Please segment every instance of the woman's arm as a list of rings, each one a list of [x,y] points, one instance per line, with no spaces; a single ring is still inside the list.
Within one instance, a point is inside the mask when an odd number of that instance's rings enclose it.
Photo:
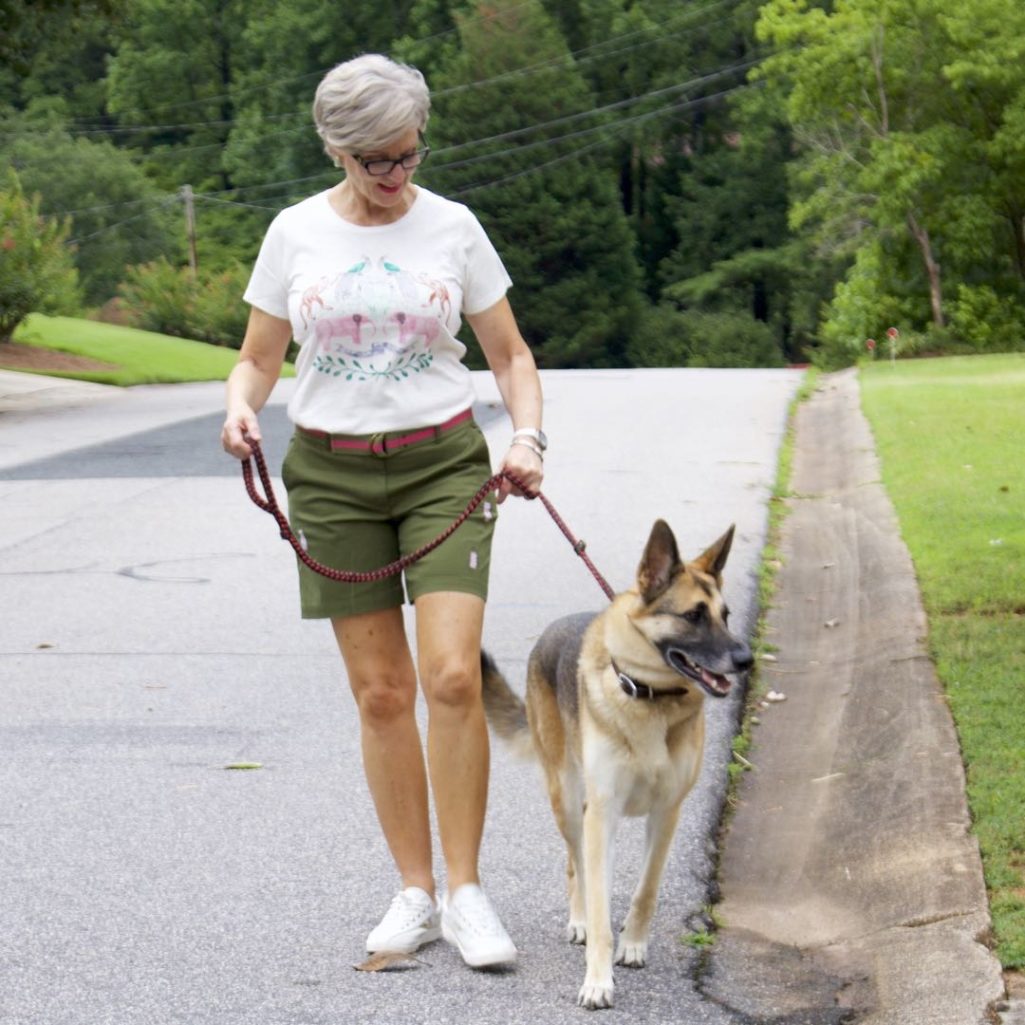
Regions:
[[[523,428],[541,429],[542,419],[542,393],[540,380],[534,359],[518,328],[508,299],[504,297],[485,311],[466,317],[483,351],[513,423],[514,431]],[[509,447],[500,467],[513,474],[534,492],[539,488],[543,477],[543,463],[540,454],[527,444],[514,444]],[[499,492],[499,502],[516,490],[508,481],[504,481]]]
[[[253,452],[242,435],[247,435],[256,441],[262,440],[256,414],[262,409],[279,377],[292,333],[291,322],[273,316],[254,307],[251,311],[238,361],[228,378],[226,390],[226,404],[227,414],[221,437],[224,450],[240,459],[248,458]]]

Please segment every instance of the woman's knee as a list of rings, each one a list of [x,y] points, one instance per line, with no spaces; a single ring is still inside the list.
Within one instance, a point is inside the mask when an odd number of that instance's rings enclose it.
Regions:
[[[436,706],[465,709],[473,707],[481,701],[481,683],[479,663],[470,663],[458,657],[453,657],[440,660],[421,668],[421,681],[428,704]]]
[[[416,699],[416,686],[415,679],[404,674],[391,674],[383,672],[367,680],[351,680],[352,689],[362,721],[369,724],[387,724],[413,713]]]

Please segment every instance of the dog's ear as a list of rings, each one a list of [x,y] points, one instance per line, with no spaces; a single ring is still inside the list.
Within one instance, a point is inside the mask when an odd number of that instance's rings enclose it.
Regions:
[[[719,581],[731,549],[735,527],[732,523],[728,530],[693,562],[696,568],[714,577]]]
[[[667,589],[675,573],[681,564],[676,540],[670,528],[663,520],[659,519],[654,524],[645,548],[637,573],[637,582],[642,597],[645,603],[650,603]]]

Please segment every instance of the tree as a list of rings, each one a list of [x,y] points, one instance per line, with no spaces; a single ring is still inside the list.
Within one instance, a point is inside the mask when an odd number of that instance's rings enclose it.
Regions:
[[[771,0],[761,11],[759,34],[778,48],[763,66],[764,77],[785,96],[785,112],[803,151],[795,166],[790,224],[816,241],[821,254],[843,256],[851,266],[851,286],[837,292],[832,314],[851,324],[864,319],[866,305],[911,311],[916,293],[927,297],[926,321],[939,330],[947,323],[949,283],[1005,279],[1013,260],[1021,284],[1025,245],[1022,225],[1025,197],[1021,174],[1025,160],[1025,134],[1016,131],[1016,111],[1025,96],[1022,33],[1025,23],[1018,0],[986,0],[967,9],[957,0],[838,0],[827,9],[809,6],[806,0]]]
[[[560,31],[538,3],[505,3],[455,15],[462,48],[448,63],[433,74],[435,117],[430,133],[437,152],[425,169],[424,180],[444,193],[471,204],[494,239],[516,284],[516,307],[521,326],[543,367],[620,365],[641,303],[633,241],[619,201],[615,179],[592,153],[615,139],[593,112],[593,97],[572,63]]]
[[[6,186],[0,193],[0,343],[9,342],[16,327],[31,312],[65,313],[74,311],[78,306],[77,277],[66,242],[69,225],[41,215],[39,196],[26,197],[16,173],[12,169],[8,174]]]
[[[106,58],[111,50],[110,29],[117,16],[118,0],[35,0],[31,4],[20,0],[0,0],[0,102],[20,111],[36,98],[59,96],[70,114],[87,122],[90,129],[101,127],[105,118],[105,91],[103,85]]]
[[[40,210],[44,215],[67,216],[71,227],[71,238],[75,241],[74,256],[86,303],[98,306],[113,296],[128,266],[149,261],[161,255],[181,256],[183,232],[175,198],[157,190],[128,154],[109,142],[70,137],[61,120],[27,116],[9,120],[2,128],[10,131],[12,139],[4,153],[28,192],[40,195]]]
[[[943,21],[956,55],[946,67],[944,75],[970,115],[972,135],[979,140],[979,171],[987,170],[984,203],[997,219],[997,232],[991,247],[988,236],[979,239],[978,251],[973,256],[987,261],[992,269],[994,254],[1014,278],[1019,295],[1025,282],[1025,8],[1015,0],[976,0],[969,6],[956,5]]]
[[[236,114],[232,88],[240,63],[244,63],[242,39],[248,6],[240,0],[125,0],[125,16],[117,28],[115,53],[108,63],[108,108],[122,127],[137,129],[130,137],[132,148],[151,156],[151,176],[169,192],[184,184],[225,188],[232,184],[220,158]]]

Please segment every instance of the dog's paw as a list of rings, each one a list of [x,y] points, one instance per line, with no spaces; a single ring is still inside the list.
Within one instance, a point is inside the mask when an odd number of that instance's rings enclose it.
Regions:
[[[581,1007],[590,1010],[611,1008],[613,1004],[613,997],[614,985],[611,978],[606,981],[594,983],[585,978],[585,981],[579,992],[577,1003]]]
[[[568,943],[582,945],[586,943],[586,925],[584,922],[570,921],[566,925],[565,933]]]
[[[622,935],[619,940],[615,957],[615,963],[621,965],[632,968],[640,968],[645,966],[648,945],[646,940],[629,941]]]

